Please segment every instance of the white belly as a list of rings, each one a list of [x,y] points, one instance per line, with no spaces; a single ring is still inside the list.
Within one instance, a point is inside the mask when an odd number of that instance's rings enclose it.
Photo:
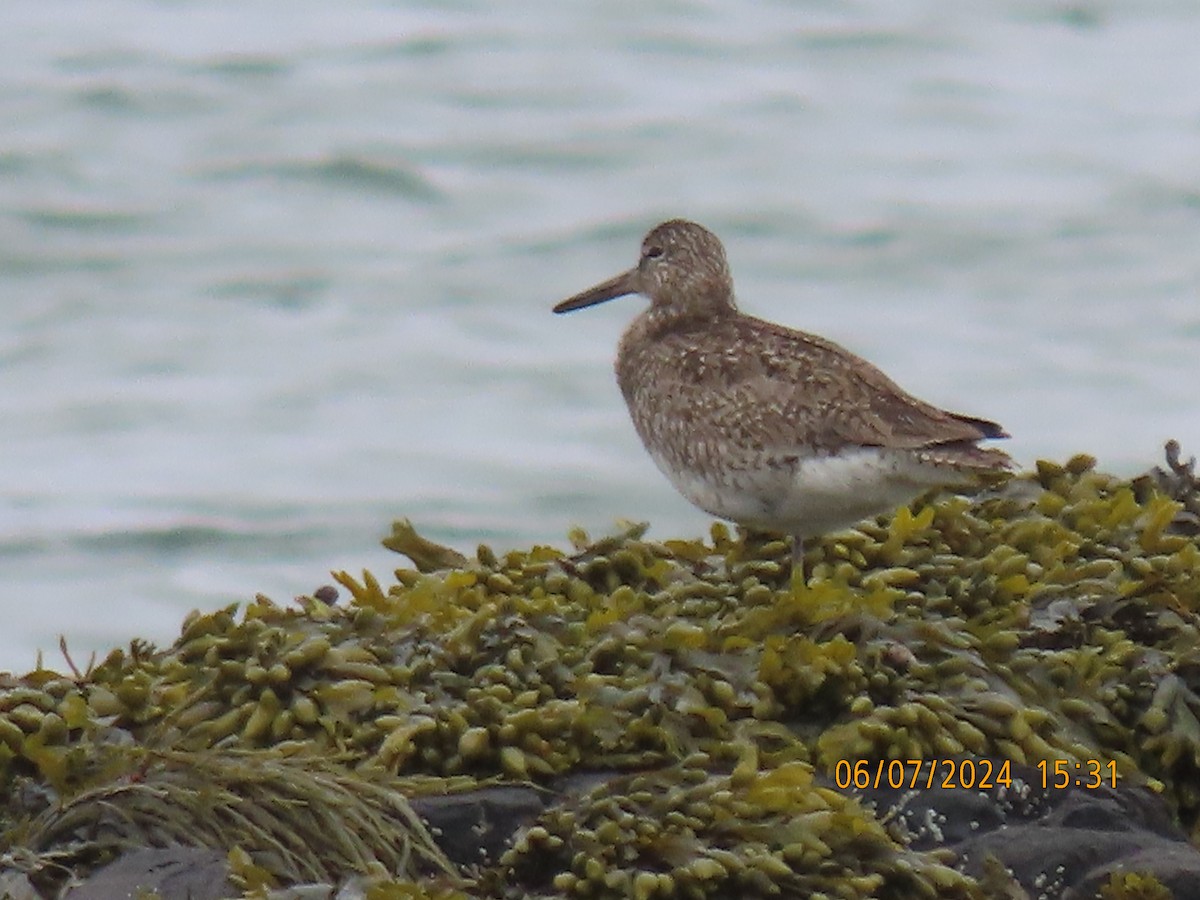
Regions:
[[[866,518],[893,510],[933,486],[961,484],[965,479],[951,467],[919,461],[912,453],[874,448],[861,448],[840,454],[805,458],[789,466],[756,470],[727,470],[711,473],[692,470],[674,471],[655,453],[655,463],[689,501],[715,516],[745,525],[806,537],[840,529]]]

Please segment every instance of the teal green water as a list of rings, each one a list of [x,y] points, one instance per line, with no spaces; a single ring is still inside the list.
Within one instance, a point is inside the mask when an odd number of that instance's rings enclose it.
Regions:
[[[635,298],[569,317],[550,316],[551,303],[632,263],[643,231],[677,214],[701,220],[725,238],[745,309],[843,342],[929,401],[1003,422],[1021,462],[1089,450],[1109,469],[1130,473],[1156,462],[1168,436],[1200,449],[1200,405],[1194,373],[1200,338],[1200,86],[1193,66],[1200,11],[1194,4],[834,2],[366,3],[277,5],[97,1],[70,10],[25,1],[6,5],[0,39],[0,485],[0,668],[26,669],[63,634],[79,659],[138,635],[169,642],[184,613],[266,593],[282,601],[327,581],[329,568],[385,570],[401,562],[376,545],[393,517],[410,516],[427,534],[463,547],[559,541],[572,524],[603,532],[618,518],[651,519],[657,534],[698,534],[708,521],[675,495],[639,447],[610,374],[617,338],[642,301]]]

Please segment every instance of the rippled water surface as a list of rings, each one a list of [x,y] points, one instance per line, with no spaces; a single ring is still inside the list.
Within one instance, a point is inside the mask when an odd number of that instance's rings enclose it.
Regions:
[[[393,517],[410,516],[430,536],[463,547],[559,541],[573,523],[604,532],[617,517],[652,520],[656,534],[699,534],[708,520],[676,496],[640,449],[611,376],[611,356],[639,298],[560,318],[548,314],[552,302],[633,263],[641,233],[663,217],[686,215],[725,238],[745,309],[826,335],[872,359],[914,394],[1004,423],[1019,461],[1092,451],[1106,468],[1129,474],[1156,462],[1167,436],[1200,450],[1196,361],[1200,343],[1200,82],[1194,76],[1200,5],[1027,2],[949,5],[931,0],[845,2],[351,3],[243,4],[96,0],[70,9],[20,0],[7,5],[0,40],[0,489],[0,668],[26,669],[64,634],[78,661],[137,635],[170,642],[184,614],[265,593],[281,601],[328,581],[330,568],[388,570],[401,561],[377,546]]]

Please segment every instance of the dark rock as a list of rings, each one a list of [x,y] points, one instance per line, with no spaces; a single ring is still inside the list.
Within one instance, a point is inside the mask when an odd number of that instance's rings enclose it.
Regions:
[[[412,798],[410,804],[414,810],[427,824],[438,846],[455,864],[463,866],[487,865],[494,862],[507,845],[516,829],[530,822],[543,811],[545,793],[522,787],[501,786],[445,795],[429,795]]]
[[[1148,789],[1132,785],[1102,786],[1092,790],[1072,784],[1063,789],[1042,786],[1041,772],[1034,767],[1011,766],[1012,784],[985,790],[920,786],[913,789],[876,788],[853,792],[883,820],[889,821],[899,837],[915,850],[946,848],[954,852],[961,870],[982,879],[991,859],[1000,862],[1032,898],[1093,898],[1115,873],[1126,872],[1153,875],[1175,892],[1175,898],[1200,898],[1200,851],[1189,844],[1164,801]],[[976,770],[982,770],[986,760],[976,759]],[[1001,760],[990,761],[998,772]]]
[[[210,849],[178,846],[174,847],[136,850],[125,855],[94,873],[81,885],[68,891],[64,896],[74,900],[111,900],[153,894],[164,900],[216,900],[241,894],[229,881],[225,852]]]
[[[1099,895],[1100,888],[1115,874],[1122,872],[1133,872],[1152,875],[1172,892],[1173,900],[1200,900],[1200,853],[1189,844],[1161,843],[1126,855],[1093,869],[1086,878],[1064,895],[1064,900],[1088,900]]]

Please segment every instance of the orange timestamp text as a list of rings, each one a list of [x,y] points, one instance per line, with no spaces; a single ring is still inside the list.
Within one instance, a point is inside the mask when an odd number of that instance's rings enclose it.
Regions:
[[[855,761],[838,760],[834,768],[834,780],[839,789],[857,788],[861,789],[885,787],[895,789],[931,788],[988,790],[997,787],[1011,787],[1013,780],[1010,762],[1006,760],[938,759],[929,760],[910,759],[904,760]]]
[[[1037,763],[1036,767],[1040,774],[1042,787],[1046,789],[1065,789],[1072,786],[1092,790],[1107,786],[1116,788],[1118,776],[1116,761],[1103,762],[1097,759],[1086,759],[1079,762],[1061,759],[1050,761],[1043,760]]]
[[[889,760],[867,761],[838,760],[834,767],[834,781],[839,789],[855,788],[861,790],[872,788],[910,789],[939,787],[945,789],[990,790],[998,787],[1011,788],[1015,778],[1010,760],[977,759]],[[1118,776],[1115,762],[1090,759],[1081,762],[1059,759],[1038,762],[1035,767],[1044,790],[1074,787],[1095,790],[1107,785],[1115,788]],[[1023,779],[1031,781],[1030,775],[1026,774]]]

